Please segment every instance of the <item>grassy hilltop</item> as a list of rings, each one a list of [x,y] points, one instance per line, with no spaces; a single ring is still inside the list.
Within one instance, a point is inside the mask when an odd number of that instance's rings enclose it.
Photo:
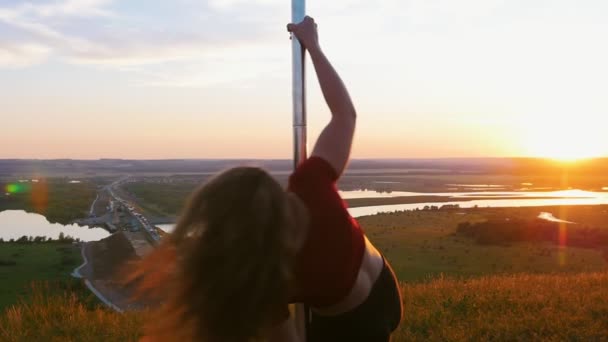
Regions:
[[[405,312],[405,317],[395,336],[395,341],[526,340],[602,340],[608,336],[608,298],[606,294],[608,279],[605,248],[600,242],[581,246],[560,246],[553,240],[508,241],[501,243],[482,243],[459,230],[459,224],[508,219],[518,223],[532,222],[542,210],[579,224],[553,227],[575,235],[582,229],[599,232],[595,236],[608,230],[608,206],[582,206],[578,207],[516,208],[498,208],[412,211],[363,217],[359,220],[368,235],[392,263],[401,281]],[[44,286],[36,289],[27,302],[7,308],[0,316],[0,340],[15,341],[47,340],[100,341],[137,341],[146,318],[146,313],[118,314],[97,305],[92,305],[69,289],[50,290]]]
[[[434,341],[495,340],[556,341],[565,340],[598,341],[608,337],[608,305],[604,290],[608,287],[608,274],[604,272],[567,275],[529,275],[525,274],[481,277],[469,280],[458,280],[447,278],[440,278],[424,283],[402,283],[405,311],[404,319],[394,337],[394,341]],[[101,307],[89,308],[71,293],[47,293],[41,288],[31,303],[12,307],[0,317],[0,341],[29,341],[33,340],[56,341],[138,341],[146,314],[141,313],[119,314]]]

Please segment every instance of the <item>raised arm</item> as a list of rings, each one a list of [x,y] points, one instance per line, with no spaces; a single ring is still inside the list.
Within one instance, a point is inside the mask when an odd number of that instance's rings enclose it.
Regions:
[[[348,163],[354,134],[356,119],[356,112],[347,90],[339,76],[322,51],[319,44],[317,30],[317,26],[312,18],[307,16],[300,24],[288,24],[288,30],[296,36],[308,52],[314,65],[319,83],[326,102],[332,114],[331,120],[319,136],[312,152],[312,156],[318,156],[328,161],[340,176]]]

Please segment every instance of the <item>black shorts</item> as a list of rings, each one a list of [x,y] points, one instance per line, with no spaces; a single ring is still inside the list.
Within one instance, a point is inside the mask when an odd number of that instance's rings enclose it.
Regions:
[[[310,311],[310,319],[307,325],[307,342],[315,342],[330,341],[334,342],[347,341],[390,341],[391,333],[398,327],[403,313],[401,296],[397,279],[392,269],[385,259],[384,266],[379,277],[373,286],[367,299],[357,307],[350,311],[336,316],[322,316]]]

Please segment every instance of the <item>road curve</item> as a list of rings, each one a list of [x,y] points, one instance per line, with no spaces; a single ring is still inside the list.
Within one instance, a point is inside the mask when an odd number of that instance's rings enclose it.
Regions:
[[[102,293],[98,291],[88,279],[84,279],[84,282],[88,289],[102,302],[107,306],[116,311],[120,313],[124,312],[123,310],[113,303],[106,298]],[[82,279],[84,278],[80,272],[80,270],[88,265],[88,260],[85,251],[87,245],[86,241],[81,244],[81,254],[83,258],[83,264],[73,270],[71,274],[73,277]]]

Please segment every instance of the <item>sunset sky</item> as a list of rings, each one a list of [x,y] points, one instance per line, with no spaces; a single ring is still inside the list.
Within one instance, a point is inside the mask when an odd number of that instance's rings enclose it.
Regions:
[[[290,72],[291,54],[289,35],[284,28],[290,17],[290,0],[83,0],[29,1],[3,0],[0,4],[0,158],[248,158],[290,158],[292,149]],[[608,19],[608,2],[600,0],[364,0],[307,0],[308,13],[317,19],[322,47],[344,79],[357,107],[359,118],[353,157],[362,158],[542,156],[566,158],[608,156],[607,120],[608,114]],[[329,117],[314,75],[309,67],[309,135],[314,139]]]

